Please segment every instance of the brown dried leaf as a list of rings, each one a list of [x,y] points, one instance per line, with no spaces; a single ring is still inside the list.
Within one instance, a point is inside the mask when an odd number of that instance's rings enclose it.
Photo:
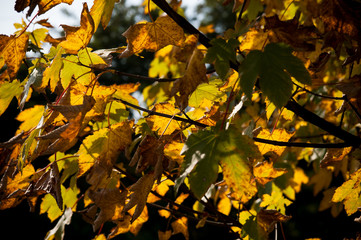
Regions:
[[[55,161],[52,165],[51,163],[50,169],[43,174],[37,181],[35,184],[30,184],[30,185],[27,190],[26,189],[25,195],[29,195],[38,194],[42,192],[45,192],[51,194],[55,199],[58,206],[62,211],[63,207],[63,201],[61,193],[61,187],[59,172],[58,166],[56,162]]]
[[[175,81],[173,87],[171,91],[171,96],[174,96],[176,100],[176,104],[180,107],[181,110],[185,109],[188,105],[188,101],[189,97],[196,89],[199,84],[204,83],[208,83],[208,79],[206,75],[206,69],[205,65],[203,61],[204,56],[202,52],[196,48],[195,48],[188,62],[185,75],[181,78]]]
[[[153,186],[154,180],[155,182],[154,173],[150,173],[141,177],[136,183],[132,185],[129,191],[133,192],[130,197],[130,198],[129,202],[124,206],[123,212],[125,212],[131,209],[135,206],[136,206],[131,222],[133,222],[139,217],[143,210],[146,204],[147,198]]]
[[[95,102],[94,98],[92,96],[84,95],[83,100],[83,104],[79,105],[72,106],[66,105],[49,105],[50,108],[61,113],[68,121],[68,123],[50,132],[39,137],[39,139],[45,140],[48,139],[55,139],[47,149],[47,150],[41,153],[43,155],[51,154],[57,151],[65,151],[72,147],[76,142],[76,138],[84,125],[83,120],[86,113],[94,106]]]
[[[320,165],[320,166],[324,168],[328,166],[334,165],[338,163],[343,160],[346,155],[352,150],[352,147],[346,147],[348,148],[336,149],[338,148],[331,149],[327,149],[327,151],[323,159],[321,160]]]
[[[272,232],[274,229],[275,224],[278,222],[285,222],[291,219],[291,216],[287,216],[282,214],[276,210],[267,210],[261,209],[259,213],[257,215],[257,221],[260,226],[268,233]]]
[[[157,18],[155,22],[138,23],[130,27],[127,31],[123,33],[123,36],[127,38],[128,45],[126,49],[120,56],[123,57],[127,57],[140,52],[144,50],[152,51],[156,51],[168,45],[183,46],[185,38],[184,33],[182,28],[168,16],[164,16]]]
[[[117,220],[122,218],[122,212],[125,202],[127,194],[127,191],[120,192],[120,190],[116,188],[110,189],[99,189],[96,191],[90,191],[89,196],[100,209],[100,211],[93,224],[93,230],[95,231],[105,222],[111,220]]]

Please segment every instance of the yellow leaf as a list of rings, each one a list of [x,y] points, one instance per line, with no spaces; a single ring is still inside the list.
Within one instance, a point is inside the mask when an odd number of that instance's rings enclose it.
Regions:
[[[67,52],[72,54],[76,54],[78,50],[87,46],[90,41],[92,36],[94,32],[94,22],[90,13],[88,9],[87,3],[83,3],[83,9],[81,14],[81,18],[80,27],[74,27],[65,25],[61,25],[65,31],[66,35],[66,40],[61,42],[60,44],[63,48],[67,50]]]
[[[186,217],[182,217],[173,222],[171,224],[173,231],[174,236],[175,234],[182,233],[184,236],[186,240],[190,239],[189,238],[188,226],[187,221],[188,219]]]
[[[301,188],[302,184],[307,184],[309,180],[308,176],[304,173],[303,169],[297,167],[294,171],[294,175],[292,179],[290,180],[290,184],[295,191],[297,193],[301,191]]]
[[[217,210],[222,213],[226,215],[230,215],[229,214],[231,210],[232,206],[231,200],[227,197],[226,196],[222,198],[221,198],[217,205]]]
[[[171,212],[167,210],[163,209],[159,210],[158,211],[158,212],[161,217],[168,218],[171,216]]]
[[[61,69],[60,75],[61,83],[64,89],[68,87],[72,81],[76,80],[77,83],[80,83],[85,86],[89,85],[91,81],[95,78],[95,76],[88,67],[80,65],[78,59],[78,57],[74,55],[71,55],[66,57],[63,61],[63,65]]]
[[[263,194],[262,199],[262,201],[260,205],[262,207],[267,207],[267,209],[273,209],[278,210],[283,214],[285,214],[285,206],[289,206],[292,202],[284,197],[282,192],[280,188],[278,188],[273,182],[272,185],[272,191],[271,195],[267,194]]]
[[[74,0],[42,0],[38,3],[39,7],[39,15],[40,15],[46,12],[57,5],[61,3],[65,3],[69,5],[71,5],[72,4]]]
[[[29,38],[27,34],[23,34],[19,36],[10,35],[10,37],[5,35],[0,35],[0,69],[6,64],[8,68],[0,75],[7,74],[10,79],[14,79],[16,76],[22,62],[25,57],[26,52]]]
[[[79,159],[79,169],[78,176],[82,175],[87,171],[96,163],[106,170],[109,171],[112,167],[116,159],[121,151],[125,150],[126,147],[131,144],[132,126],[134,122],[121,122],[111,126],[110,129],[106,128],[101,129],[95,132],[84,140],[78,151]]]
[[[130,27],[127,31],[123,33],[123,36],[127,38],[127,42],[128,44],[126,49],[121,55],[121,57],[127,57],[134,54],[142,52],[144,50],[152,51],[156,51],[168,45],[182,46],[185,40],[183,29],[175,22],[168,16],[164,16],[157,18],[155,22],[138,23]]]
[[[134,234],[135,235],[137,235],[141,228],[144,223],[148,221],[149,216],[148,213],[148,209],[146,205],[138,218],[137,216],[137,219],[133,221],[130,227],[130,232]],[[133,209],[130,212],[131,215],[132,213],[134,217],[134,213],[136,210]],[[134,212],[132,211],[134,210]]]
[[[204,56],[202,52],[196,48],[195,48],[188,62],[185,75],[181,78],[175,81],[173,87],[171,91],[171,96],[174,96],[176,100],[176,103],[181,109],[185,109],[188,105],[188,100],[190,95],[196,90],[198,85],[202,83],[208,83],[208,79],[206,75],[206,69],[205,65],[203,61]]]
[[[282,141],[287,142],[295,133],[296,132],[290,133],[288,132],[284,129],[276,129],[271,132],[270,131],[266,129],[262,129],[262,130],[257,136],[258,138],[271,140],[278,141]],[[256,142],[255,143],[258,147],[262,155],[263,155],[269,152],[273,152],[279,156],[282,154],[286,147],[276,146],[271,144],[267,144]]]
[[[46,68],[43,74],[43,78],[41,88],[44,89],[48,84],[49,82],[51,92],[54,92],[57,85],[60,79],[60,73],[63,66],[63,61],[61,57],[61,56],[64,52],[64,49],[62,48],[58,48],[55,56],[51,64],[48,68]]]
[[[106,236],[103,234],[99,234],[101,235],[97,235],[94,239],[93,237],[93,240],[107,240]]]
[[[23,88],[18,80],[15,80],[11,82],[0,82],[0,115],[2,115],[8,107],[10,103],[14,97],[19,97],[22,92]]]
[[[94,27],[95,31],[97,29],[100,22],[102,23],[102,26],[104,30],[107,26],[110,20],[114,6],[115,3],[119,1],[120,0],[95,0],[93,5],[90,11],[90,13],[94,21]]]
[[[332,202],[343,202],[347,215],[351,216],[350,215],[356,212],[361,205],[361,183],[360,185],[361,179],[361,169],[358,169],[358,170],[350,175],[350,179],[345,182],[339,187],[335,190],[335,193],[332,198]]]
[[[251,28],[247,33],[245,37],[239,37],[239,41],[241,41],[240,47],[239,47],[241,51],[252,50],[263,50],[264,47],[267,42],[270,42],[266,39],[268,38],[268,34],[264,32],[254,28]]]
[[[175,130],[179,130],[180,128],[180,124],[175,120],[155,115],[151,115],[150,117],[146,118],[146,120],[148,124],[152,131],[156,131],[159,135],[168,135],[172,134]],[[152,112],[153,111],[166,114],[172,116],[180,112],[171,104],[167,102],[163,103],[155,104],[156,105],[152,108]]]
[[[28,131],[33,128],[37,126],[44,113],[44,106],[42,105],[35,105],[33,108],[27,109],[21,112],[15,119],[21,122],[22,122],[17,131],[17,133],[20,133],[22,131]]]
[[[160,195],[163,196],[168,192],[169,188],[169,186],[173,186],[174,184],[174,182],[168,179],[163,179],[160,184],[156,184],[154,185],[152,190],[156,192]],[[153,203],[159,200],[160,200],[160,198],[151,193],[148,195],[147,202],[148,203]]]
[[[18,172],[13,178],[7,177],[7,181],[3,181],[7,183],[6,188],[2,190],[2,195],[5,196],[9,196],[7,195],[17,192],[15,191],[23,190],[25,191],[28,187],[30,183],[30,179],[29,179],[35,172],[34,168],[31,164],[27,164],[22,170],[22,172]],[[7,198],[9,199],[4,198],[0,203],[0,210],[6,209],[9,208],[14,207],[22,201],[18,198],[12,197],[14,198]]]
[[[287,170],[285,169],[277,169],[273,168],[273,162],[264,161],[259,163],[253,168],[253,173],[256,178],[256,179],[260,184],[264,185],[267,183],[280,176],[287,172]]]
[[[183,162],[183,156],[181,155],[181,151],[184,145],[185,144],[180,142],[174,141],[171,142],[165,146],[164,151],[164,155],[170,159],[180,164]]]

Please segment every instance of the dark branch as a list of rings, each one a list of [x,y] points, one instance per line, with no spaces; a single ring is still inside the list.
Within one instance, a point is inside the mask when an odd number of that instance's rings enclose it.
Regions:
[[[340,128],[325,120],[296,103],[295,101],[288,101],[288,102],[285,106],[285,107],[293,112],[297,115],[304,119],[306,121],[315,125],[329,133],[342,140],[347,144],[350,146],[353,146],[358,147],[361,143],[361,139],[358,137]]]
[[[124,100],[118,99],[116,99],[116,100],[121,102],[126,105],[135,109],[137,109],[148,113],[151,115],[155,115],[171,119],[172,117],[175,121],[176,120],[192,124],[196,126],[204,128],[209,126],[207,125],[190,119],[179,117],[157,112],[143,108],[139,106],[132,104]]]
[[[157,78],[145,76],[134,74],[124,72],[113,69],[109,69],[110,71],[116,75],[125,76],[139,79],[144,80],[146,80],[156,82],[156,81],[161,82],[172,82],[177,80],[181,78]]]
[[[315,143],[295,142],[287,142],[277,141],[265,139],[255,137],[252,139],[256,142],[257,142],[274,145],[278,146],[297,147],[308,148],[306,147],[313,148],[343,148],[347,147],[352,146],[352,144],[343,142],[344,143]]]

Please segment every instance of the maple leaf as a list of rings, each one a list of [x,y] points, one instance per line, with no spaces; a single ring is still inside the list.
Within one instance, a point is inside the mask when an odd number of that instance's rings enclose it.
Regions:
[[[94,27],[94,22],[92,17],[88,9],[87,3],[83,3],[83,9],[81,15],[80,27],[74,27],[66,25],[61,25],[63,28],[66,34],[66,40],[62,41],[61,41],[59,45],[64,48],[67,52],[72,54],[76,54],[78,50],[87,46],[90,41],[93,34],[95,30]]]
[[[139,179],[135,184],[133,184],[129,190],[130,192],[134,192],[130,195],[130,199],[129,201],[124,207],[123,212],[125,212],[136,206],[135,210],[133,214],[131,222],[133,222],[139,217],[143,210],[146,204],[147,198],[153,186],[154,180],[155,182],[154,173],[148,173],[150,174],[146,174]]]
[[[1,193],[0,197],[1,199],[0,206],[0,210],[6,209],[9,208],[14,207],[20,203],[23,199],[24,198],[18,197],[20,198],[12,197],[10,196],[13,195],[20,191],[25,192],[25,191],[28,187],[30,184],[29,179],[35,172],[34,168],[31,164],[27,164],[22,170],[22,172],[18,172],[12,176],[8,176],[4,175],[4,179],[1,180]]]
[[[294,132],[290,133],[284,129],[274,129],[271,133],[270,131],[266,129],[262,129],[257,135],[258,138],[267,139],[278,141],[282,141],[286,142],[296,133]],[[284,151],[287,147],[278,146],[256,142],[255,144],[257,145],[262,155],[267,154],[265,153],[271,152],[275,153],[277,156],[281,156]]]
[[[185,75],[181,78],[175,81],[171,91],[171,96],[174,96],[176,100],[176,104],[180,107],[181,110],[185,109],[188,105],[188,99],[190,95],[194,92],[199,84],[204,83],[208,83],[208,79],[206,75],[206,68],[203,62],[203,55],[201,51],[195,48],[188,62]]]
[[[68,123],[46,134],[40,136],[39,139],[56,139],[51,144],[46,151],[42,152],[43,155],[47,154],[51,154],[57,151],[65,151],[73,146],[76,142],[76,138],[81,130],[83,124],[83,120],[85,115],[93,106],[95,102],[94,98],[92,96],[84,95],[83,98],[83,104],[71,106],[67,105],[49,105],[50,108],[61,113],[68,121]]]
[[[2,115],[8,107],[10,103],[14,97],[19,97],[22,92],[22,87],[19,81],[17,80],[15,80],[11,82],[0,82],[0,115]]]
[[[183,30],[176,22],[168,16],[163,16],[158,18],[157,18],[155,22],[149,23],[150,22],[143,23],[139,23],[130,27],[127,31],[123,33],[123,36],[127,38],[127,42],[128,44],[126,50],[119,56],[124,57],[128,57],[134,54],[142,52],[144,50],[152,51],[156,51],[168,45],[180,46],[180,47],[184,44],[185,38]]]
[[[107,1],[101,0],[95,0],[93,5],[90,11],[92,17],[94,21],[94,27],[95,31],[97,29],[100,22],[101,22],[103,28],[105,29],[107,26],[111,18],[113,9],[116,2],[119,2],[119,0],[105,0]]]
[[[339,187],[336,189],[334,194],[332,198],[332,202],[343,202],[347,215],[350,215],[356,212],[361,205],[361,183],[360,185],[361,179],[361,169],[358,169],[358,170],[350,175],[350,179],[345,182]]]
[[[36,182],[37,183],[31,183],[27,189],[25,193],[27,195],[36,194],[40,194],[37,192],[41,192],[43,191],[52,195],[56,201],[57,205],[58,205],[59,209],[63,209],[63,201],[61,193],[61,186],[59,172],[58,166],[56,162],[55,161],[52,165],[51,163],[50,169],[43,174]]]
[[[226,131],[221,133],[215,133],[211,131],[201,131],[196,134],[192,134],[188,139],[182,151],[185,156],[182,165],[181,174],[174,184],[177,190],[188,174],[190,187],[192,191],[197,198],[201,198],[206,192],[211,184],[217,179],[218,173],[218,163],[222,165],[224,178],[227,184],[233,191],[237,199],[241,198],[245,202],[253,196],[257,191],[255,182],[251,183],[251,176],[248,158],[259,158],[260,156],[257,148],[249,137],[237,134],[237,130],[230,128]]]
[[[17,133],[19,133],[23,131],[26,132],[37,126],[39,122],[43,116],[44,112],[44,106],[40,105],[35,105],[34,107],[27,109],[21,112],[15,119],[21,122],[22,122],[17,131]]]
[[[21,34],[20,36],[10,35],[12,36],[0,35],[0,68],[2,68],[5,63],[7,67],[6,71],[2,72],[1,75],[3,77],[13,79],[15,78],[17,73],[24,58],[26,53],[29,38],[27,34]]]
[[[258,212],[257,217],[257,223],[268,233],[272,232],[274,229],[275,224],[278,222],[285,222],[291,219],[291,216],[286,216],[275,210],[266,210],[262,209]]]
[[[119,219],[123,217],[121,213],[125,204],[126,197],[127,195],[127,191],[121,191],[115,188],[109,189],[98,189],[95,191],[90,190],[89,194],[90,200],[91,198],[99,209],[100,207],[100,211],[93,223],[93,230],[96,231],[101,225],[107,221],[111,220],[115,220]]]
[[[132,128],[133,122],[129,121],[125,121],[120,123],[114,124],[109,128],[104,128],[94,132],[93,134],[87,137],[84,140],[77,153],[79,156],[79,169],[78,176],[82,176],[86,172],[96,163],[97,168],[103,169],[103,172],[109,175],[114,164],[121,151],[125,150],[126,147],[131,144]],[[100,175],[95,175],[99,178],[104,177],[104,173]]]
[[[298,82],[306,84],[311,84],[311,78],[307,70],[301,60],[293,55],[292,54],[292,49],[284,44],[271,43],[266,46],[263,52],[258,50],[254,50],[249,53],[246,58],[239,67],[240,80],[240,86],[250,100],[252,97],[252,89],[256,82],[258,76],[260,76],[259,83],[260,83],[260,87],[266,96],[279,108],[283,107],[292,95],[293,84],[290,75],[294,77]]]
[[[282,175],[286,173],[288,171],[285,169],[273,168],[273,162],[264,161],[255,165],[253,169],[253,173],[256,178],[257,182],[258,182],[263,185]]]
[[[310,185],[315,184],[313,192],[314,196],[318,194],[322,189],[327,189],[331,183],[332,179],[332,171],[330,171],[324,168],[320,168],[319,171],[314,174],[311,178],[309,182]]]
[[[338,163],[343,160],[348,153],[352,150],[352,147],[346,147],[348,148],[338,149],[327,149],[327,151],[323,159],[321,160],[320,165],[321,167],[325,168],[325,167],[334,165]]]
[[[172,134],[175,130],[179,130],[180,129],[180,125],[176,120],[165,118],[161,116],[153,115],[151,115],[145,119],[152,131],[153,131],[157,132],[159,136],[164,135],[168,135]],[[172,116],[177,114],[180,112],[173,105],[167,102],[163,103],[161,103],[155,104],[153,108],[151,109],[152,111],[167,114]]]
[[[262,207],[267,207],[267,209],[274,209],[278,210],[283,214],[285,214],[285,207],[290,205],[292,202],[284,197],[282,192],[280,188],[278,188],[273,182],[272,184],[272,190],[271,194],[263,194],[262,199],[262,201],[260,205]]]
[[[280,21],[277,15],[271,17],[265,18],[266,23],[265,28],[273,30],[269,35],[271,42],[283,42],[288,44],[292,46],[295,50],[300,51],[315,51],[315,39],[318,37],[316,28],[313,26],[304,26],[300,25],[296,15],[294,19],[289,20],[285,21]]]

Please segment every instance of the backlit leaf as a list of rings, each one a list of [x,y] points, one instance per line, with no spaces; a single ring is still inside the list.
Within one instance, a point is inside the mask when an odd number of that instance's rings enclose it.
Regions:
[[[149,174],[142,176],[135,184],[134,183],[128,191],[133,192],[130,197],[129,201],[125,206],[123,211],[127,211],[136,206],[135,210],[133,214],[131,222],[134,222],[141,214],[143,210],[146,205],[147,198],[153,186],[154,180],[154,174]]]
[[[213,102],[216,101],[220,102],[224,102],[226,99],[226,94],[220,91],[219,92],[219,87],[222,83],[223,82],[219,79],[214,79],[216,80],[211,81],[208,83],[203,83],[199,85],[196,89],[191,95],[189,99],[189,106],[195,107],[199,107],[205,98]]]
[[[28,44],[28,40],[29,38],[27,34],[21,34],[20,36],[16,36],[12,35],[10,37],[5,35],[0,35],[0,69],[6,64],[7,70],[0,75],[7,74],[11,78],[9,79],[14,79],[16,76],[22,62],[25,56]]]
[[[186,217],[182,217],[173,222],[171,224],[173,230],[173,234],[182,233],[186,240],[190,239],[189,238],[188,225],[188,219]]]
[[[69,5],[71,5],[72,4],[74,0],[40,0],[38,4],[39,8],[39,15],[44,13],[46,12],[57,5],[61,3],[65,3]]]
[[[361,169],[358,169],[357,171],[351,174],[350,179],[343,183],[341,186],[336,189],[334,194],[332,198],[332,202],[343,202],[347,214],[350,215],[356,212],[361,205],[361,183],[360,185],[361,177]]]
[[[61,57],[61,56],[64,52],[64,49],[62,48],[58,48],[55,56],[51,64],[48,68],[46,68],[43,74],[43,78],[41,88],[45,88],[48,84],[49,83],[50,88],[53,93],[55,89],[60,79],[60,72],[63,66],[63,61]]]
[[[289,216],[284,215],[281,213],[275,210],[267,210],[261,209],[259,213],[257,215],[257,223],[268,233],[272,232],[274,229],[276,223],[281,222],[285,222],[291,219],[291,217]]]
[[[194,92],[199,84],[204,83],[209,83],[206,74],[206,68],[203,62],[203,55],[201,51],[195,48],[188,62],[185,75],[181,78],[175,81],[173,87],[171,91],[171,95],[175,97],[177,105],[183,110],[188,106],[188,99],[190,95]]]
[[[273,162],[264,161],[259,163],[253,168],[253,173],[256,178],[257,182],[258,182],[263,185],[282,175],[288,171],[285,169],[273,168]]]
[[[18,121],[22,122],[17,131],[18,132],[25,131],[25,132],[37,126],[40,120],[43,116],[44,112],[44,106],[40,105],[35,105],[33,108],[27,109],[21,112],[16,118]]]
[[[55,227],[47,233],[47,234],[44,240],[53,239],[55,238],[56,240],[63,239],[65,234],[65,225],[69,225],[71,222],[71,220],[73,212],[71,208],[67,208],[64,212],[63,216],[61,217]]]
[[[14,97],[19,97],[22,92],[22,87],[19,81],[17,80],[15,80],[11,82],[0,82],[0,115],[2,115],[5,111]]]
[[[97,29],[100,22],[101,22],[103,28],[105,29],[107,26],[110,20],[114,6],[115,3],[119,1],[120,0],[95,0],[93,5],[90,11],[92,17],[94,21],[94,27],[95,31]]]
[[[273,209],[278,210],[283,214],[285,214],[285,207],[290,205],[292,202],[283,196],[283,194],[280,188],[278,188],[273,182],[272,184],[272,190],[271,194],[264,194],[262,197],[262,201],[260,205],[262,207],[268,207],[265,209]]]
[[[157,18],[155,22],[151,22],[139,23],[130,27],[123,35],[127,38],[127,49],[120,55],[123,57],[127,57],[134,54],[142,52],[144,50],[152,51],[156,51],[168,45],[182,46],[185,40],[183,29],[168,16],[164,16]]]
[[[290,133],[288,132],[284,129],[276,129],[271,132],[270,131],[266,129],[262,129],[262,131],[256,136],[259,138],[271,140],[287,142],[295,133],[296,132]],[[263,155],[269,152],[274,152],[277,156],[281,156],[281,155],[286,148],[286,147],[271,145],[273,144],[267,144],[256,142],[255,144],[257,145],[262,155]]]
[[[78,50],[87,46],[90,41],[93,34],[95,30],[94,27],[94,22],[92,17],[88,9],[87,3],[83,3],[83,9],[81,14],[81,18],[80,27],[74,27],[66,25],[61,25],[63,28],[66,34],[66,40],[61,42],[60,45],[62,47],[69,53],[74,54],[76,54]]]
[[[175,120],[155,115],[152,115],[149,117],[145,119],[152,130],[157,132],[159,136],[163,134],[164,135],[168,135],[172,133],[176,130],[180,129],[180,124]],[[152,109],[153,111],[166,114],[172,116],[180,112],[179,111],[179,110],[174,107],[175,106],[171,104],[167,102],[168,103],[160,103],[155,105]]]

